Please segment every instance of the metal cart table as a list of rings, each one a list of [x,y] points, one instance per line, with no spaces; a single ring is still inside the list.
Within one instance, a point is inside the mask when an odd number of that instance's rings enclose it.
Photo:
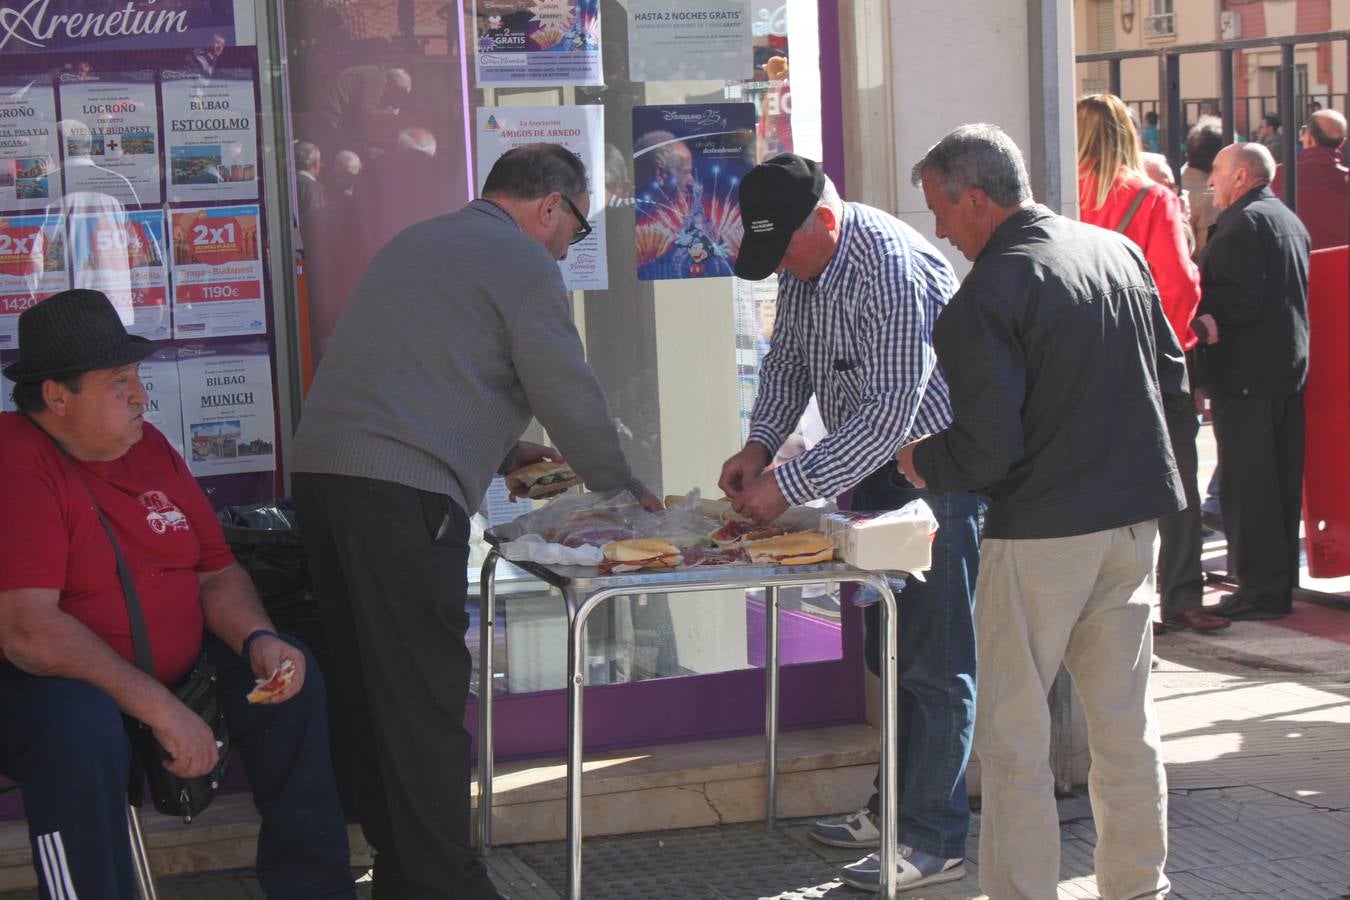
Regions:
[[[895,693],[897,689],[896,649],[893,624],[896,614],[896,599],[885,576],[837,562],[793,567],[738,565],[706,566],[672,571],[603,575],[594,567],[558,566],[512,561],[515,565],[561,591],[568,620],[568,704],[567,807],[567,893],[570,900],[581,900],[581,841],[584,655],[582,641],[587,620],[597,606],[614,597],[643,593],[688,593],[702,591],[765,588],[765,595],[767,791],[766,821],[772,828],[776,819],[779,676],[778,664],[779,588],[812,584],[854,583],[872,587],[881,595],[881,654],[882,658],[880,752],[880,852],[883,897],[892,898],[895,893],[896,816]],[[492,687],[498,549],[492,548],[481,570],[479,697],[478,827],[480,852],[487,854],[491,846],[493,755]]]

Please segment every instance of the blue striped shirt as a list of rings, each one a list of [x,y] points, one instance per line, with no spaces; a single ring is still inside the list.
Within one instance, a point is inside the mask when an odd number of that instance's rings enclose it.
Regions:
[[[932,345],[933,324],[957,288],[957,279],[947,260],[913,228],[882,211],[857,203],[846,203],[836,252],[820,277],[806,282],[783,272],[779,277],[778,304],[770,350],[764,359],[748,437],[774,452],[793,431],[813,391],[829,434],[811,449],[774,470],[778,487],[789,504],[841,494],[892,459],[906,438],[942,431],[952,420],[948,389]]]

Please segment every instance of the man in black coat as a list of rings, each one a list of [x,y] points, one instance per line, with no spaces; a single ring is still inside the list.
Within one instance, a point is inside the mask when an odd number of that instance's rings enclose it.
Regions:
[[[1298,217],[1276,198],[1269,186],[1275,172],[1275,160],[1261,143],[1226,146],[1216,158],[1209,182],[1220,214],[1200,259],[1202,286],[1199,321],[1204,327],[1205,380],[1212,402],[1220,470],[1220,498],[1228,545],[1229,568],[1239,588],[1212,612],[1233,619],[1277,619],[1289,613],[1299,571],[1299,528],[1304,450],[1304,393],[1308,370],[1308,325],[1307,302],[1310,236]]]

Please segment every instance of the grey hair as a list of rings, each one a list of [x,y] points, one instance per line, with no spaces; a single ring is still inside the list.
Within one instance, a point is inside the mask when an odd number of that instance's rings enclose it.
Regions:
[[[814,232],[818,226],[819,218],[813,213],[822,208],[828,208],[838,217],[842,216],[843,202],[835,185],[829,177],[826,175],[821,196],[806,219],[800,227],[803,232],[808,233]]]
[[[405,93],[410,93],[412,89],[412,80],[410,75],[404,68],[389,68],[385,73],[388,81],[394,86]]]
[[[362,164],[359,155],[352,151],[348,150],[342,150],[334,157],[334,164],[335,168],[353,175],[359,174],[361,170]]]
[[[418,151],[430,156],[435,156],[437,148],[437,142],[433,134],[425,128],[412,127],[401,130],[397,137],[398,148]]]
[[[319,148],[311,142],[303,141],[298,141],[295,146],[295,161],[298,168],[302,170],[308,170],[320,163],[321,155]]]
[[[501,156],[493,166],[486,179],[482,191],[483,196],[496,195],[523,200],[535,200],[557,191],[574,201],[588,192],[587,176],[584,164],[576,155],[561,145],[549,143],[532,143],[513,148]]]
[[[979,123],[963,125],[948,134],[932,147],[912,169],[911,178],[913,186],[920,186],[924,173],[931,171],[949,201],[955,202],[964,191],[973,187],[981,189],[995,204],[1007,208],[1017,207],[1032,196],[1024,160],[1016,144],[996,125]]]

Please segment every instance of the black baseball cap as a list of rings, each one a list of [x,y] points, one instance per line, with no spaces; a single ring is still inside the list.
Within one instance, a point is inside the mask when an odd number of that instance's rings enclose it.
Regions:
[[[817,162],[791,153],[784,153],[757,165],[744,177],[739,189],[739,201],[744,234],[735,265],[735,274],[743,279],[759,280],[771,275],[781,262],[794,232],[808,217],[822,196],[826,177]]]

